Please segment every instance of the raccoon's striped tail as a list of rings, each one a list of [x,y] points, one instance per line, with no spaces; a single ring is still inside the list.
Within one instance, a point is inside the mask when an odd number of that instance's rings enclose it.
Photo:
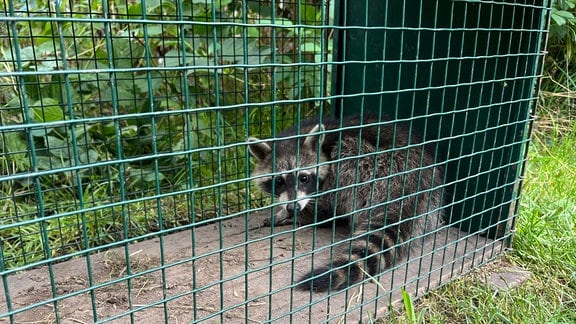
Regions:
[[[397,246],[397,236],[394,229],[388,229],[378,233],[364,234],[352,241],[350,250],[347,243],[344,245],[348,248],[342,249],[340,253],[335,255],[333,261],[328,265],[317,268],[299,280],[298,288],[305,290],[310,290],[320,292],[331,290],[340,290],[348,287],[363,280],[366,273],[372,276],[376,276],[382,268],[380,266],[380,258],[384,258],[385,268],[391,267],[395,261],[404,258],[407,253],[407,248],[405,244]]]

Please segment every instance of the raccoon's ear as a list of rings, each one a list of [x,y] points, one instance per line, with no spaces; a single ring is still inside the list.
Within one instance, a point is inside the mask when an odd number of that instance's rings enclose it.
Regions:
[[[257,159],[260,160],[264,160],[271,154],[272,150],[268,144],[264,142],[262,142],[257,138],[251,137],[249,138],[248,139],[248,149],[251,155]]]
[[[309,133],[309,134],[304,141],[304,146],[308,146],[307,147],[315,150],[319,144],[321,147],[323,143],[325,138],[324,132],[325,128],[323,124],[317,124]]]

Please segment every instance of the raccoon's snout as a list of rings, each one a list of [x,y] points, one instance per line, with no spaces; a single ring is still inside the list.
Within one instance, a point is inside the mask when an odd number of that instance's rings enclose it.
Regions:
[[[295,211],[297,214],[306,208],[308,204],[311,199],[302,199],[298,201],[293,203],[286,204],[284,207],[287,212],[292,215]]]
[[[298,203],[290,203],[285,206],[286,211],[290,214],[292,214],[296,211],[297,214],[300,211],[300,207]]]

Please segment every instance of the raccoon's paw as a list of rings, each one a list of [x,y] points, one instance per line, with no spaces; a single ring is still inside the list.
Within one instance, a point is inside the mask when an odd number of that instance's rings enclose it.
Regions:
[[[289,225],[294,223],[289,219],[280,220],[280,221],[276,218],[274,219],[274,223],[271,217],[263,220],[262,226],[267,227],[271,227],[273,223],[276,226]]]
[[[272,226],[273,223],[276,226],[288,225],[293,224],[293,220],[290,216],[288,212],[283,209],[276,213],[275,217],[271,218],[264,219],[263,224],[263,226],[268,227]]]
[[[316,269],[303,277],[299,280],[298,288],[302,290],[310,290],[318,292],[325,292],[330,290],[334,291],[343,289],[359,281],[362,277],[362,271],[358,266],[353,264],[351,266],[333,270],[328,267],[324,267]]]
[[[272,224],[271,218],[267,218],[263,220],[262,225],[264,227],[270,227]]]

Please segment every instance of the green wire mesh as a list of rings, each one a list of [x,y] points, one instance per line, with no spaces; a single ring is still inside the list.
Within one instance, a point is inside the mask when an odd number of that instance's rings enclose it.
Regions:
[[[6,0],[0,4],[0,265],[3,296],[0,300],[0,316],[13,323],[25,321],[78,322],[225,321],[330,321],[367,316],[385,308],[404,282],[425,290],[437,286],[430,277],[438,272],[450,278],[496,256],[507,247],[511,238],[529,125],[544,52],[550,1],[412,1],[358,3],[351,1],[208,1],[198,0],[100,1]],[[442,237],[427,255],[443,255],[440,266],[431,265],[411,280],[401,266],[391,269],[393,282],[369,296],[346,291],[338,295],[298,295],[293,288],[301,259],[331,248],[317,243],[324,236],[331,244],[342,238],[310,227],[303,229],[313,234],[310,249],[302,254],[299,228],[259,228],[259,216],[271,216],[270,200],[253,187],[245,141],[248,136],[268,138],[310,116],[344,115],[368,111],[384,113],[424,130],[427,142],[439,144],[438,154],[450,163],[445,185],[454,226],[462,230],[454,243]],[[451,245],[464,250],[458,263],[444,254]],[[281,285],[272,274],[282,271],[289,279]],[[476,260],[465,267],[463,259]],[[493,241],[477,234],[489,234]]]

